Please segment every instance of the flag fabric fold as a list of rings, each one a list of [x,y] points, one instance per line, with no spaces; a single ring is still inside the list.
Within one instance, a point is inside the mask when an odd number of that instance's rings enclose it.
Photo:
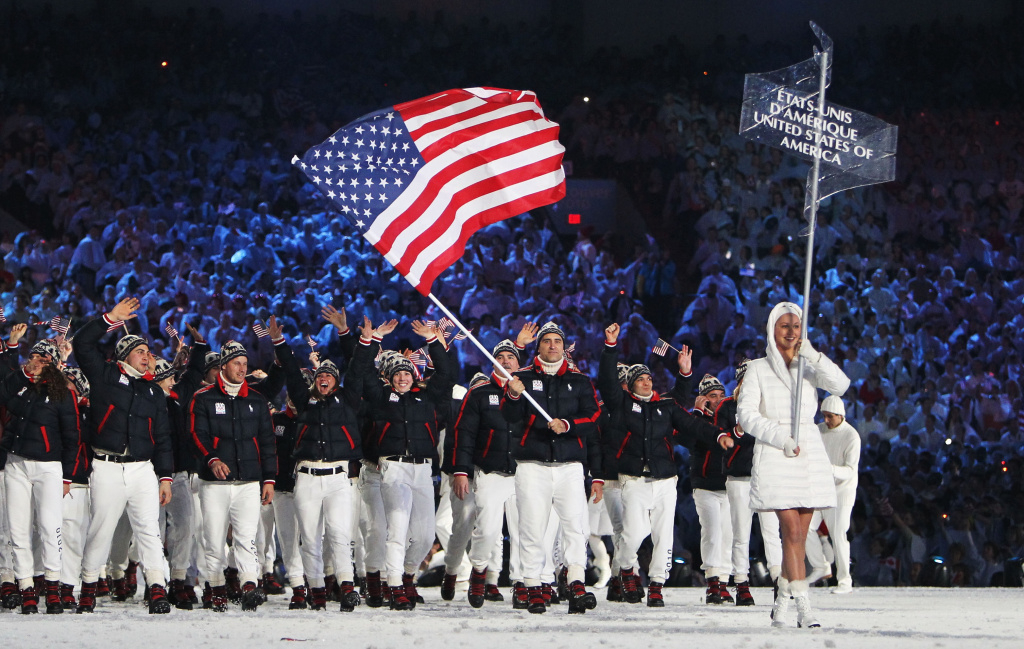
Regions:
[[[421,294],[429,295],[433,281],[463,254],[467,240],[476,231],[491,224],[558,201],[565,197],[565,178],[561,165],[564,148],[558,141],[558,125],[545,117],[534,92],[491,88],[453,89],[370,113],[341,128],[322,143],[292,160],[316,187]]]

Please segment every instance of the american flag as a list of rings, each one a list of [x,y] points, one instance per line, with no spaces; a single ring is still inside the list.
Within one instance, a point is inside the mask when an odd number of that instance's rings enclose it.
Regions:
[[[312,337],[307,335],[307,343],[310,347],[312,351],[318,344]]]
[[[661,356],[665,356],[671,347],[669,343],[659,338],[656,344],[652,349],[653,353]]]
[[[252,329],[257,338],[263,338],[269,336],[269,331],[265,325],[261,322],[257,321],[252,324]]]
[[[125,321],[116,321],[111,324],[107,327],[107,332],[110,332],[125,326]]]
[[[0,323],[5,322],[7,321],[4,309],[2,305],[0,305]]]
[[[410,353],[408,358],[419,371],[422,374],[424,370],[427,366],[429,357],[427,353],[425,353],[423,349],[419,349]]]
[[[330,138],[292,161],[365,237],[421,294],[429,295],[434,279],[463,254],[468,238],[482,227],[561,200],[565,195],[565,180],[561,164],[564,148],[558,141],[558,125],[545,117],[534,92],[490,88],[453,89],[369,113],[335,132]]]
[[[50,320],[49,326],[59,334],[65,336],[70,329],[71,319],[60,316],[56,316]]]
[[[179,333],[170,322],[165,326],[165,330],[169,337],[174,338],[179,338]]]

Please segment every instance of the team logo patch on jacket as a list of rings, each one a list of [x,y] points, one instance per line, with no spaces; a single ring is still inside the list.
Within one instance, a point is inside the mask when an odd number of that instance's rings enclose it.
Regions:
[[[127,376],[123,375],[122,374],[119,378],[119,382],[124,385],[130,385],[130,382]]]
[[[394,393],[391,393],[389,399],[392,402],[399,402],[400,399],[398,394]]]
[[[638,413],[642,412],[642,408],[640,404],[635,402],[634,401],[632,408],[633,412],[637,412]]]
[[[500,402],[498,395],[489,395],[489,404],[497,406]]]
[[[226,415],[226,405],[223,403],[215,403],[215,413],[219,415]]]
[[[543,384],[541,380],[534,380],[533,383],[533,390],[536,391],[543,391]]]

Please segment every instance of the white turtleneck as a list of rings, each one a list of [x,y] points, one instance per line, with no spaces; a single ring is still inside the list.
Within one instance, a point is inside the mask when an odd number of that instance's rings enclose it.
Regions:
[[[220,375],[221,381],[224,387],[225,392],[232,397],[237,397],[242,385],[241,383],[231,383],[225,376],[222,371]]]
[[[653,396],[653,393],[649,395],[645,396],[642,396],[634,392],[631,392],[632,396],[637,399],[644,402],[649,402]]]
[[[117,361],[122,370],[131,377],[139,379],[144,378],[145,375],[137,370],[133,367],[127,363],[122,361]]]
[[[553,363],[549,363],[538,356],[538,360],[544,373],[550,375],[556,375],[565,360],[561,358],[557,361]]]

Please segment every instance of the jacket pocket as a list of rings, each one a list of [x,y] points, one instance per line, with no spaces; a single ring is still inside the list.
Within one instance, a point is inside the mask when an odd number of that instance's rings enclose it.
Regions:
[[[43,440],[46,453],[49,453],[51,448],[45,426],[41,426],[40,429]]]
[[[628,432],[622,443],[616,455],[616,459],[620,459],[622,455],[631,436],[631,432],[626,431]]]
[[[155,441],[153,437],[152,426],[152,420],[151,418],[147,418],[148,427],[148,431],[151,442],[151,443],[155,448]]]
[[[309,427],[308,425],[304,425],[301,429],[295,443],[295,447],[297,448],[301,442],[302,439]]]
[[[348,431],[346,426],[343,425],[341,428],[345,435],[350,445],[350,449],[355,449],[354,443],[353,439]]]
[[[258,442],[255,436],[252,439],[256,452],[257,456],[257,461],[260,466],[262,466],[261,454]]]
[[[110,404],[104,416],[97,427],[97,434],[100,433],[107,422],[115,407],[113,404]]]
[[[433,445],[437,446],[436,445],[436,441],[430,427],[430,425],[425,423],[424,425],[427,431],[429,437]]]
[[[526,426],[524,433],[521,439],[520,445],[521,447],[525,446],[526,441],[533,424],[536,419],[536,415],[531,415]]]
[[[378,444],[379,446],[382,442],[383,438],[391,424],[390,422],[387,422],[383,427],[378,439]]]
[[[663,440],[667,449],[670,458],[674,456],[673,450],[667,438],[663,438]]]

